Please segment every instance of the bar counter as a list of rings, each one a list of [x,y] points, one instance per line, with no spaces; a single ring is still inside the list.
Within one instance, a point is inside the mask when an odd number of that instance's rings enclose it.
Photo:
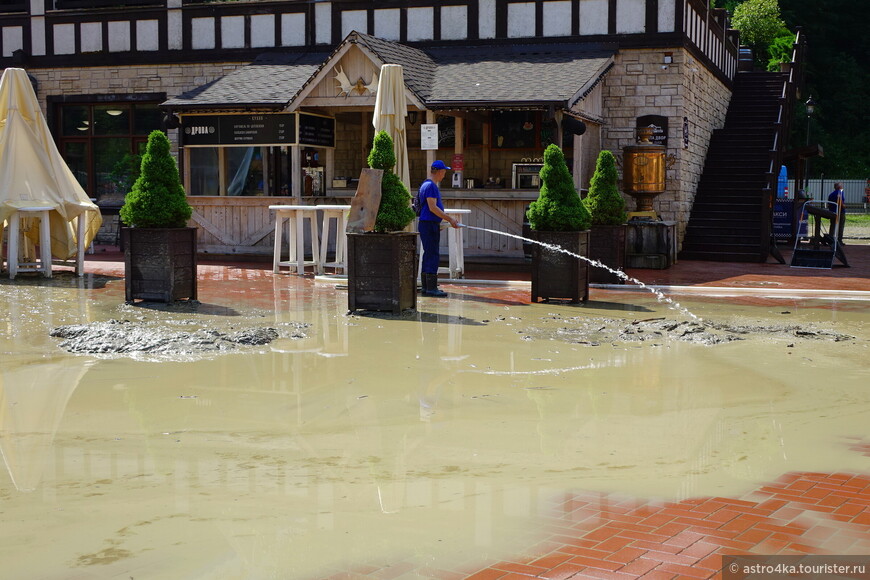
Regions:
[[[188,201],[193,208],[192,224],[198,228],[198,252],[207,254],[228,255],[271,256],[274,248],[274,218],[269,209],[269,205],[348,205],[355,192],[355,188],[328,189],[325,196],[281,197],[258,196],[248,197],[214,196],[188,196]],[[459,189],[440,187],[445,207],[455,209],[467,209],[471,212],[462,219],[468,225],[521,236],[526,207],[538,197],[539,191],[535,189],[486,188]],[[510,257],[523,257],[522,240],[469,228],[465,233],[465,255],[488,255]],[[446,253],[446,238],[443,242]]]

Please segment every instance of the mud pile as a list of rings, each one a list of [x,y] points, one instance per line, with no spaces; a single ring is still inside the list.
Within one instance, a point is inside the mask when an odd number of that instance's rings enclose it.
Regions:
[[[765,325],[745,323],[721,323],[702,321],[680,321],[664,318],[659,318],[629,321],[622,319],[599,317],[592,318],[575,317],[559,321],[565,323],[557,328],[527,328],[519,331],[525,340],[550,339],[591,346],[598,346],[602,344],[647,342],[660,343],[672,340],[710,346],[745,339],[751,336],[775,339],[826,340],[835,342],[853,340],[854,337],[829,330],[802,325]]]
[[[306,325],[298,323],[281,324],[277,328],[272,326],[260,327],[254,326],[241,328],[231,327],[223,329],[208,327],[186,328],[198,323],[187,321],[168,322],[164,321],[113,320],[55,327],[49,332],[50,336],[63,339],[59,344],[60,348],[72,353],[114,355],[126,355],[138,353],[153,355],[186,355],[235,351],[242,348],[265,345],[279,338],[305,338]]]

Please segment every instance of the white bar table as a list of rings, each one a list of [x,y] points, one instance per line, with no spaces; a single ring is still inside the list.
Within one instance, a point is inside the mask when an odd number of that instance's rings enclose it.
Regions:
[[[346,274],[346,229],[347,215],[351,207],[350,205],[319,205],[315,207],[323,212],[321,233],[322,235],[320,246],[320,259],[321,269],[329,267]],[[331,220],[336,219],[336,237],[334,262],[327,262],[327,255]]]
[[[313,265],[318,273],[322,273],[322,265],[320,257],[318,226],[316,215],[318,206],[310,205],[272,205],[268,208],[275,212],[275,234],[273,256],[273,273],[280,273],[280,267],[296,268],[296,274],[304,274],[305,265]],[[308,261],[304,260],[304,219],[309,219],[311,231],[312,259]],[[281,261],[281,247],[283,235],[283,224],[286,219],[289,223],[288,242],[288,260]]]

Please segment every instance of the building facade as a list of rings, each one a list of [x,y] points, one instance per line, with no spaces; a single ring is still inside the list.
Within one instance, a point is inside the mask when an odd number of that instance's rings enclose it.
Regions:
[[[175,146],[205,248],[214,253],[270,253],[268,205],[281,198],[314,203],[345,201],[353,194],[353,180],[366,161],[375,95],[369,88],[380,64],[402,64],[406,72],[410,118],[408,139],[412,189],[423,180],[428,161],[437,157],[463,166],[457,183],[445,193],[452,206],[472,208],[471,223],[520,234],[525,206],[537,196],[534,182],[515,179],[517,167],[536,164],[549,141],[563,145],[579,190],[586,189],[599,150],[610,149],[620,158],[623,147],[634,144],[638,125],[654,123],[668,156],[666,189],[654,202],[660,216],[685,228],[712,131],[723,125],[737,64],[736,34],[728,29],[724,10],[709,10],[702,0],[436,0],[211,2],[128,0],[123,3],[94,0],[33,0],[0,2],[0,65],[22,67],[30,74],[62,154],[92,197],[103,203],[123,196],[123,162],[139,151],[151,129],[166,129]],[[266,123],[291,115],[295,124],[331,118],[332,140],[286,141],[273,136],[249,145],[233,140],[205,144],[185,135],[185,130],[208,118],[222,123],[252,115],[266,118]],[[481,238],[469,238],[469,253],[512,254],[522,251],[518,244]],[[437,126],[438,150],[423,149],[423,125]]]

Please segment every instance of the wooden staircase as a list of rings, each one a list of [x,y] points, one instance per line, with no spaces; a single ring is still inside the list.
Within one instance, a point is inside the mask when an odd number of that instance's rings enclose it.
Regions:
[[[772,147],[781,147],[777,134],[783,85],[788,75],[782,73],[738,72],[735,79],[734,89],[727,113],[724,128],[714,131],[690,216],[680,254],[680,259],[737,262],[764,262],[768,256],[770,231],[769,190]]]

